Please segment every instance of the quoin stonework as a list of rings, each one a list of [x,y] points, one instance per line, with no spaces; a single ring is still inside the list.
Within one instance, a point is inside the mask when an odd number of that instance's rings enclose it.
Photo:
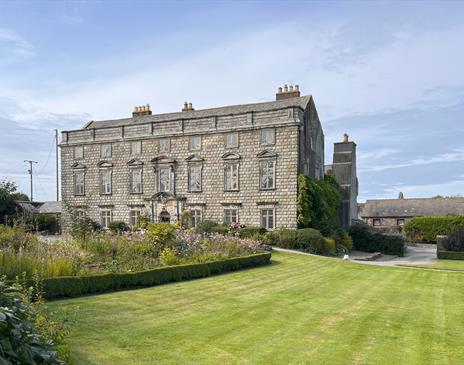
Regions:
[[[300,96],[299,86],[287,86],[278,89],[275,101],[197,110],[188,101],[182,105],[179,113],[153,114],[149,105],[135,107],[130,118],[89,122],[82,129],[62,132],[61,153],[62,199],[78,209],[86,207],[89,217],[107,227],[110,221],[121,221],[137,226],[140,215],[145,211],[154,222],[165,221],[175,222],[188,209],[192,226],[205,219],[229,223],[237,222],[250,226],[261,226],[270,229],[284,227],[293,228],[297,226],[297,176],[299,172],[318,179],[324,178],[324,134],[312,96]]]

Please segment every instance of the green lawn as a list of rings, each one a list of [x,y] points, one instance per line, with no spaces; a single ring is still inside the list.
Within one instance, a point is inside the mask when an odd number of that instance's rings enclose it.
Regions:
[[[50,307],[54,310],[71,312],[78,311],[77,319],[69,338],[74,364],[277,364],[315,364],[319,365],[372,364],[464,364],[464,273],[377,267],[346,262],[338,260],[291,254],[273,253],[273,265],[198,280],[136,290],[51,302]]]
[[[460,271],[464,271],[464,260],[437,260],[431,264],[413,265],[400,265],[403,266],[408,266],[413,267],[430,269],[445,270]]]

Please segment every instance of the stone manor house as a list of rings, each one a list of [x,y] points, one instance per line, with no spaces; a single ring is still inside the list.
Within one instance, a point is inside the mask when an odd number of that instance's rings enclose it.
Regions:
[[[190,102],[185,104],[179,113],[152,114],[149,105],[134,108],[131,118],[88,122],[82,129],[62,132],[61,153],[62,199],[80,210],[85,208],[88,216],[106,227],[112,221],[124,221],[131,225],[138,225],[141,213],[148,213],[152,221],[176,221],[186,209],[193,226],[203,219],[269,228],[297,227],[297,176],[299,172],[320,179],[324,174],[324,135],[313,98],[309,96],[300,96],[299,86],[287,86],[278,89],[275,101],[200,110],[195,110]]]

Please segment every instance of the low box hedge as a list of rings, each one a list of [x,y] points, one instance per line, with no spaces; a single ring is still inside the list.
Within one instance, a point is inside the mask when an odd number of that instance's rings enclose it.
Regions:
[[[450,251],[446,249],[445,245],[448,238],[449,237],[442,235],[440,235],[436,237],[437,243],[437,257],[438,259],[459,260],[464,260],[464,252],[462,251]]]
[[[46,298],[65,297],[74,297],[89,294],[134,287],[151,286],[192,279],[206,277],[212,275],[233,271],[245,268],[260,266],[270,263],[271,253],[260,253],[246,256],[204,263],[162,267],[150,270],[138,272],[114,273],[86,276],[58,277],[43,279],[43,295]]]

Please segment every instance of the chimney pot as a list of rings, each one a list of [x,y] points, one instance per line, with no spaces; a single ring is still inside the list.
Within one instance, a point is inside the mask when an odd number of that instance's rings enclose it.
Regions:
[[[282,93],[283,90],[282,87],[279,87],[278,89],[278,93]]]
[[[188,108],[189,110],[193,110],[193,107],[191,102],[188,103]]]
[[[295,91],[299,91],[299,85],[295,85]]]
[[[289,91],[292,92],[293,92],[293,85],[290,85],[289,87]]]
[[[344,143],[348,143],[349,141],[349,137],[347,133],[346,133],[342,136],[344,137],[343,140]]]
[[[286,83],[284,86],[284,92],[288,92],[288,87]]]

